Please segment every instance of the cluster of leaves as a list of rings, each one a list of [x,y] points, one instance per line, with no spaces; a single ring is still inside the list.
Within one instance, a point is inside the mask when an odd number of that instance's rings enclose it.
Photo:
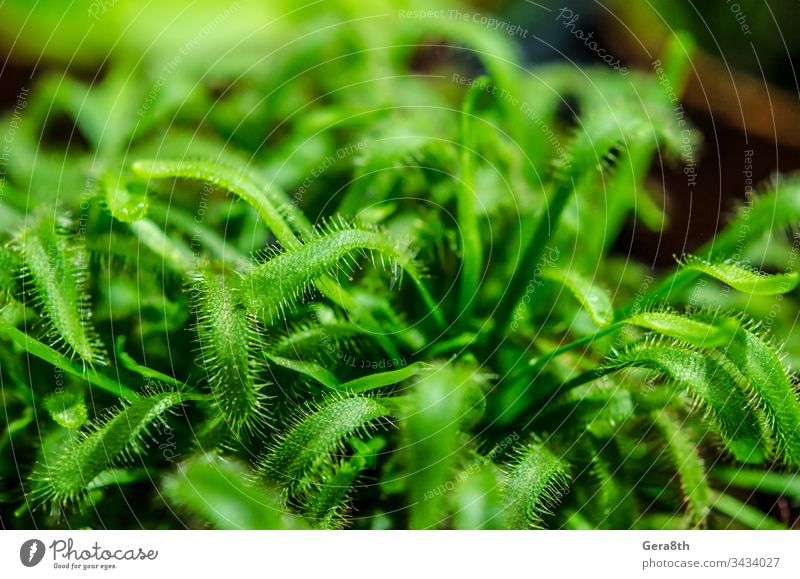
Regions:
[[[697,138],[675,114],[662,78],[550,66],[526,72],[503,37],[468,21],[401,22],[377,42],[374,25],[357,19],[326,30],[324,10],[317,23],[324,33],[277,53],[268,71],[232,57],[221,66],[186,65],[165,80],[162,67],[116,59],[100,82],[86,83],[56,74],[39,79],[15,137],[0,218],[0,390],[5,417],[0,445],[1,514],[4,526],[288,528],[609,528],[780,527],[787,524],[747,501],[751,490],[799,498],[795,474],[800,466],[800,401],[790,363],[800,354],[791,329],[797,310],[796,242],[780,233],[800,219],[800,178],[779,176],[730,220],[725,230],[669,271],[657,273],[611,250],[628,219],[658,231],[667,217],[646,179],[651,167],[696,156]],[[677,35],[662,56],[672,93],[681,91],[689,65],[691,41]],[[453,60],[445,74],[411,68],[433,43],[475,55],[479,62]],[[463,95],[450,86],[454,70],[474,78],[476,67],[485,72]]]

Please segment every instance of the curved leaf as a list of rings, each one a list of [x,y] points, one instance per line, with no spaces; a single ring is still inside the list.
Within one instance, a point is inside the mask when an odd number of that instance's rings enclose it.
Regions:
[[[504,517],[509,528],[526,529],[541,523],[541,515],[549,513],[551,508],[557,503],[566,490],[570,477],[567,463],[540,443],[534,442],[523,449],[517,462],[512,466],[504,489],[505,497]]]
[[[205,370],[212,393],[212,402],[216,411],[230,429],[235,433],[256,428],[265,418],[265,384],[258,374],[262,370],[259,353],[263,346],[254,320],[249,318],[244,307],[239,302],[238,292],[229,286],[224,275],[205,270],[195,273],[193,284],[193,299],[197,313],[197,324],[200,366]]]
[[[87,255],[74,239],[62,232],[53,217],[41,214],[33,225],[19,235],[17,243],[23,257],[26,279],[26,295],[31,294],[35,305],[49,323],[50,331],[54,338],[54,345],[63,342],[67,349],[89,363],[106,363],[102,346],[90,322],[89,293],[87,289],[88,263]]]
[[[259,477],[263,480],[271,480],[277,482],[291,498],[301,494],[309,487],[316,483],[318,470],[329,464],[330,455],[343,448],[345,439],[358,432],[366,432],[384,421],[391,413],[390,407],[378,400],[366,397],[350,397],[329,402],[311,413],[296,419],[294,426],[285,433],[278,444],[261,459],[258,469]]]
[[[327,232],[319,235],[300,246],[277,253],[242,276],[242,291],[245,302],[256,313],[272,318],[294,307],[313,282],[329,275],[357,256],[371,252],[379,255],[384,265],[386,259],[397,263],[412,279],[432,313],[440,323],[445,324],[437,305],[422,283],[421,275],[410,253],[382,232],[359,228],[332,228]]]
[[[669,344],[662,339],[648,339],[615,355],[609,360],[607,368],[639,367],[655,370],[691,394],[699,406],[705,410],[711,426],[717,432],[736,459],[745,462],[762,462],[770,456],[769,435],[761,419],[750,401],[750,396],[742,390],[737,380],[735,367],[725,359],[693,350],[678,343]]]
[[[599,287],[583,276],[575,272],[553,269],[546,272],[545,277],[563,284],[575,297],[589,314],[593,321],[599,326],[605,326],[611,323],[614,317],[614,311],[611,297],[608,291]]]
[[[223,189],[239,197],[251,205],[280,242],[287,247],[296,245],[296,236],[290,224],[302,231],[310,232],[311,226],[303,215],[290,201],[283,192],[279,192],[276,188],[258,184],[247,171],[233,168],[223,164],[211,161],[176,161],[140,160],[133,164],[133,171],[141,177],[162,179],[167,178],[178,178],[202,181]]]
[[[791,292],[800,282],[800,272],[792,272],[774,275],[767,275],[746,266],[732,262],[721,262],[713,263],[694,256],[687,256],[681,266],[685,270],[701,272],[714,278],[728,285],[741,292],[756,295],[776,295]]]
[[[110,414],[108,418],[93,423],[91,427],[74,436],[69,442],[65,450],[57,460],[39,465],[39,470],[30,476],[34,484],[33,496],[36,502],[50,502],[54,509],[60,506],[69,506],[80,502],[87,492],[87,487],[102,471],[143,451],[147,447],[146,440],[150,426],[157,420],[161,419],[167,411],[183,402],[184,398],[180,393],[167,391],[153,394],[134,400],[120,410]]]

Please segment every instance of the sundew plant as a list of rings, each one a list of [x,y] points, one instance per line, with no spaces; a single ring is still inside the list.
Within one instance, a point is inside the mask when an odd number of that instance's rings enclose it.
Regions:
[[[12,51],[46,61],[4,112],[0,228],[0,523],[4,528],[433,529],[548,529],[783,528],[798,524],[776,506],[779,497],[790,514],[800,499],[800,407],[795,370],[799,366],[797,273],[800,177],[782,173],[759,185],[739,210],[721,215],[718,233],[661,268],[638,260],[619,242],[626,227],[663,231],[669,221],[660,174],[671,167],[692,181],[704,144],[679,102],[693,67],[694,42],[686,33],[674,32],[649,70],[558,63],[530,65],[519,51],[520,29],[460,5],[329,0],[300,7],[279,2],[197,3],[189,11],[165,1],[142,12],[134,2],[9,3],[3,27],[28,19],[44,39],[19,37]]]

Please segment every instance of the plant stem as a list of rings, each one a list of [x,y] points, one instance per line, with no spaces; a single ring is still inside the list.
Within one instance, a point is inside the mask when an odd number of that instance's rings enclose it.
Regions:
[[[583,373],[568,381],[561,385],[558,390],[562,391],[567,391],[601,378],[623,368],[623,366],[614,366],[610,367],[606,366],[602,366]]]
[[[461,114],[460,183],[458,189],[458,220],[462,237],[462,268],[459,301],[459,314],[466,323],[476,302],[483,262],[483,247],[481,239],[476,199],[477,195],[475,188],[475,161],[476,149],[474,108],[478,97],[489,83],[487,77],[480,77],[473,82],[466,95]]]
[[[625,322],[617,322],[599,330],[593,334],[584,337],[566,344],[554,350],[545,356],[530,362],[531,367],[530,372],[536,374],[547,364],[552,360],[562,354],[582,346],[590,344],[595,340],[611,333],[624,326]]]
[[[518,263],[524,267],[516,267],[506,290],[494,311],[495,317],[495,324],[489,340],[489,344],[498,344],[506,333],[518,304],[522,299],[531,274],[543,255],[546,246],[556,229],[567,203],[577,187],[571,175],[569,177],[557,180],[555,190],[550,201],[545,208],[540,217],[532,238],[525,248],[522,257]]]
[[[714,501],[713,508],[751,529],[762,530],[786,530],[785,526],[771,518],[759,510],[724,493],[712,493]]]
[[[115,395],[130,400],[140,398],[138,394],[132,389],[111,378],[99,373],[91,367],[86,365],[80,366],[68,358],[16,328],[4,322],[0,322],[0,334],[4,335],[25,351],[51,364],[76,377]]]

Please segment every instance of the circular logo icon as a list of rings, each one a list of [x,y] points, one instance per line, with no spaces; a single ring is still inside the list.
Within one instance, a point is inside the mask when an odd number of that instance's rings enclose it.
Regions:
[[[23,565],[27,567],[33,567],[40,563],[45,554],[45,546],[43,542],[37,539],[32,539],[24,542],[20,549],[20,559]]]

